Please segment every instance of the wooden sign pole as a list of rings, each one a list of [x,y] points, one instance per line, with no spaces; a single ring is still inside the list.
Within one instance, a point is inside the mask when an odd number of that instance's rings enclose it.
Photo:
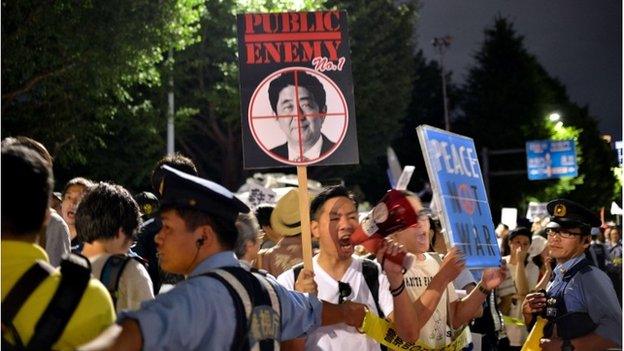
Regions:
[[[307,166],[297,166],[297,172],[299,188],[299,207],[301,223],[301,227],[302,251],[304,268],[311,270],[313,270],[312,257],[311,232],[310,227],[310,217],[307,175]]]

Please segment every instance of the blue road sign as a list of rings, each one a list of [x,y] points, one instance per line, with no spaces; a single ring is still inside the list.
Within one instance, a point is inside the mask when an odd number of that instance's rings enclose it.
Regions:
[[[527,168],[528,180],[536,180],[553,179],[565,177],[576,177],[578,174],[578,168],[576,156],[575,140],[537,140],[526,142]]]
[[[425,125],[417,127],[417,132],[433,190],[441,221],[451,245],[459,247],[466,257],[466,266],[472,268],[479,268],[499,266],[501,258],[478,158],[473,139]]]

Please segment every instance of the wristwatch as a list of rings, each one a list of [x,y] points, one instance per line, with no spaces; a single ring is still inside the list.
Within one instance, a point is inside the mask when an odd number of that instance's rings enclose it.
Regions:
[[[483,286],[482,282],[481,281],[477,284],[476,288],[482,293],[487,296],[491,293],[491,290],[489,290]]]

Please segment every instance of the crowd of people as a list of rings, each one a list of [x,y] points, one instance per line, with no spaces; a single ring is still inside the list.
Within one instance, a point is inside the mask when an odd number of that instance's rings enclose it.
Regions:
[[[53,193],[52,157],[41,143],[27,137],[9,137],[2,140],[2,348],[9,350],[227,350],[379,350],[388,348],[416,350],[519,350],[536,340],[542,350],[597,350],[621,347],[622,250],[619,225],[601,222],[593,212],[572,201],[557,198],[547,203],[548,216],[532,221],[522,218],[513,229],[501,224],[496,229],[502,258],[500,266],[475,271],[466,268],[464,254],[456,247],[450,247],[435,210],[412,192],[393,190],[393,204],[383,203],[384,207],[398,209],[392,216],[412,216],[414,224],[399,226],[372,252],[354,244],[351,237],[360,227],[357,202],[346,186],[328,186],[308,201],[313,249],[312,267],[304,267],[299,192],[295,187],[274,204],[264,204],[252,209],[220,185],[200,177],[192,160],[178,154],[160,159],[152,173],[152,189],[133,195],[121,185],[77,177],[66,183],[60,196]],[[396,337],[390,345],[361,332],[370,312],[390,322]],[[407,256],[401,265],[392,257]]]

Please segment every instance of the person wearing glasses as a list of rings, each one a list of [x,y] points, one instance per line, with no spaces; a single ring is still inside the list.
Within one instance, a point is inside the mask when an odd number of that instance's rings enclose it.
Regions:
[[[405,207],[400,211],[407,215],[408,211],[414,211],[418,216],[419,220],[417,224],[393,233],[392,237],[416,257],[404,275],[404,283],[420,321],[426,324],[419,331],[419,345],[426,349],[461,349],[469,344],[468,330],[463,328],[481,311],[482,305],[492,290],[498,287],[505,278],[505,267],[485,269],[479,283],[462,299],[458,298],[453,283],[465,266],[463,255],[457,247],[450,248],[443,259],[436,253],[429,253],[430,240],[429,211],[425,210],[418,196],[409,192],[402,193],[411,206]]]
[[[599,269],[591,265],[584,253],[590,242],[590,232],[592,227],[598,227],[601,223],[598,216],[581,205],[565,199],[558,199],[547,203],[547,209],[551,219],[546,229],[550,254],[558,262],[553,272],[554,276],[546,291],[528,294],[523,302],[522,310],[525,323],[529,328],[534,325],[539,315],[547,320],[543,330],[543,337],[540,343],[542,350],[602,350],[610,348],[621,347],[622,329],[622,313],[614,289],[607,275]]]
[[[276,280],[288,289],[293,289],[301,292],[316,293],[320,300],[342,304],[349,301],[365,304],[372,312],[396,322],[397,333],[403,340],[412,341],[417,339],[420,326],[416,314],[404,289],[401,288],[403,279],[402,267],[386,259],[383,265],[384,275],[380,265],[370,260],[354,256],[354,248],[350,238],[358,226],[358,218],[357,205],[351,193],[343,186],[327,187],[313,199],[310,207],[311,233],[319,242],[319,254],[313,257],[313,271],[295,267],[282,273]],[[287,345],[293,348],[300,347],[303,342],[306,350],[380,350],[380,345],[345,323],[332,326],[322,327],[308,334],[305,340],[299,340],[300,345]],[[383,246],[377,254],[381,258],[387,248]],[[397,251],[397,245],[389,245],[388,250]],[[378,296],[374,297],[374,290]]]

